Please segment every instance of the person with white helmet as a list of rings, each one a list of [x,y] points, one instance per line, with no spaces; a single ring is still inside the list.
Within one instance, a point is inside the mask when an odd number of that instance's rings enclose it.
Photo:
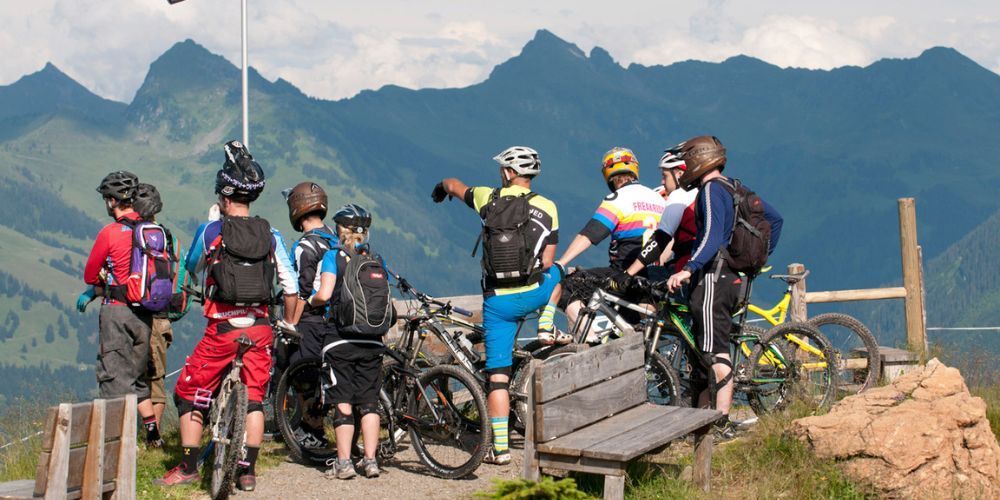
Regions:
[[[485,332],[486,370],[489,374],[488,393],[488,407],[494,435],[494,446],[485,461],[503,466],[511,462],[508,446],[508,416],[510,411],[509,388],[513,349],[519,321],[546,304],[552,291],[565,274],[560,266],[553,266],[559,227],[557,210],[554,202],[531,191],[531,182],[540,172],[541,164],[535,149],[516,145],[493,157],[500,164],[501,187],[470,187],[456,178],[448,178],[437,184],[432,193],[432,199],[439,203],[449,196],[461,199],[479,214],[483,225],[482,287],[484,296],[483,315]]]

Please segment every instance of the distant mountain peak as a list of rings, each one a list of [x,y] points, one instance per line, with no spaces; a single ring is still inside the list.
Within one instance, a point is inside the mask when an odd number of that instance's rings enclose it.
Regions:
[[[87,89],[52,63],[48,61],[41,70],[24,76],[12,84],[0,87],[0,118],[5,118],[22,115],[38,115],[67,113],[79,116],[86,116],[101,120],[114,120],[121,112],[126,105],[101,98]]]
[[[541,29],[536,32],[534,37],[522,49],[521,56],[539,54],[537,55],[551,56],[563,53],[568,53],[574,56],[582,59],[586,59],[586,55],[578,46],[563,39],[548,30]]]

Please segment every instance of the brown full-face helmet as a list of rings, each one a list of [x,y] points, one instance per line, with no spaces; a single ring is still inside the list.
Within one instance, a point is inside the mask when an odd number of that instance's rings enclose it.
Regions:
[[[283,191],[289,208],[289,219],[293,227],[297,231],[302,231],[300,220],[307,215],[312,213],[316,213],[322,218],[326,216],[328,207],[328,198],[323,188],[312,182],[301,182],[293,188]]]
[[[688,140],[681,144],[677,156],[686,163],[687,169],[679,180],[682,188],[689,189],[695,185],[701,177],[714,169],[722,170],[726,163],[726,149],[715,136],[699,136]]]

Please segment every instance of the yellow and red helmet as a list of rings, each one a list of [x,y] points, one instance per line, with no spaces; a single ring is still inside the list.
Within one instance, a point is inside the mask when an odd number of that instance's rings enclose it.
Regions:
[[[609,188],[613,191],[615,190],[611,180],[613,177],[624,174],[633,174],[637,180],[639,176],[639,163],[637,158],[631,149],[620,147],[615,147],[604,153],[602,164],[602,173]]]

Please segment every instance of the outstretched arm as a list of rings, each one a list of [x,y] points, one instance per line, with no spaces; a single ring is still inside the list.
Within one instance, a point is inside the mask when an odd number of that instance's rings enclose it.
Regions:
[[[564,267],[583,252],[592,246],[591,239],[582,234],[578,234],[564,252],[557,262]]]
[[[464,199],[465,195],[469,188],[465,183],[456,178],[447,178],[437,184],[432,192],[432,198],[435,202],[439,203],[443,201],[446,195],[455,198]]]

